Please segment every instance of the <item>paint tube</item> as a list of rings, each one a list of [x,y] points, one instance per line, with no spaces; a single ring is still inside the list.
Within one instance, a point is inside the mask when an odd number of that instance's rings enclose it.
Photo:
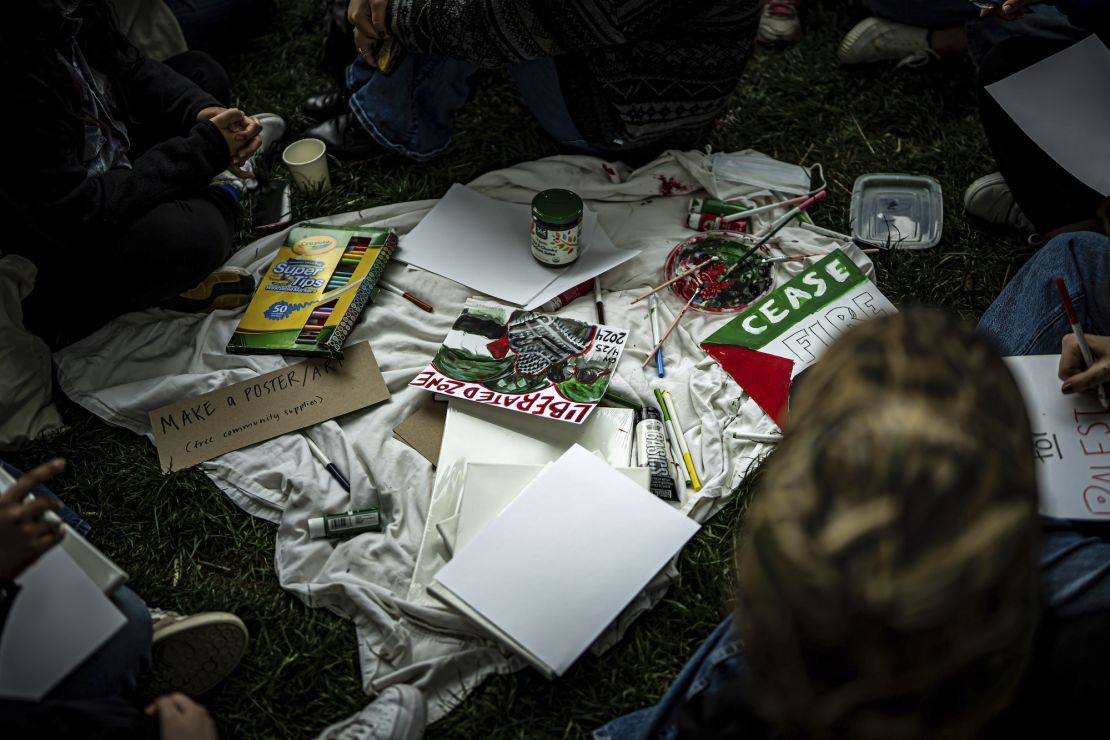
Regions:
[[[723,217],[749,210],[749,207],[730,203],[714,199],[693,197],[690,201],[686,227],[698,231],[726,230],[744,232],[748,232],[749,222],[744,219],[737,219],[730,221],[724,221]]]
[[[380,512],[376,509],[366,509],[368,510],[353,511],[311,518],[307,521],[310,539],[333,538],[345,538],[368,531],[381,532],[381,519]]]
[[[667,442],[661,418],[658,412],[651,408],[642,407],[637,413],[635,433],[637,448],[637,459],[640,466],[649,467],[650,477],[650,489],[653,494],[664,500],[676,500],[677,496],[667,457]]]
[[[550,312],[555,311],[581,296],[592,294],[593,290],[593,281],[590,279],[565,291],[549,301],[541,305],[538,309],[541,312]]]
[[[747,233],[749,221],[742,219],[723,221],[724,215],[704,212],[688,214],[687,228],[702,232],[724,230]]]

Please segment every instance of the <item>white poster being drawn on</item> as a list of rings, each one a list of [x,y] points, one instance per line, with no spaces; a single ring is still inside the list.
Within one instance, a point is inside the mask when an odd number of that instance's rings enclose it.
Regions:
[[[1064,395],[1057,373],[1060,355],[1035,355],[1004,358],[1024,397],[1032,428],[1040,496],[1040,512],[1047,516],[1069,519],[1110,520],[1110,412],[1103,410],[1095,397],[1085,394]]]

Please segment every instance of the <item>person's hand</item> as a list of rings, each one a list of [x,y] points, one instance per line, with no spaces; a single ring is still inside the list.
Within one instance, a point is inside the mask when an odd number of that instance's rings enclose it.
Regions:
[[[161,696],[145,708],[147,716],[158,717],[162,740],[219,740],[215,724],[206,709],[180,692]]]
[[[54,499],[44,496],[25,502],[28,494],[63,470],[65,466],[64,461],[59,458],[38,467],[24,475],[0,495],[0,579],[14,579],[43,554],[61,540],[63,532],[60,522],[49,522],[44,519],[45,511],[56,511],[61,507]]]
[[[1000,7],[992,8],[980,8],[980,16],[984,17],[992,15],[999,17],[1005,20],[1017,20],[1024,17],[1024,8],[1041,0],[1005,0]]]
[[[387,14],[388,0],[349,0],[348,7],[348,19],[354,27],[354,44],[356,49],[368,64],[375,66],[379,46],[382,40],[389,37],[387,22]]]
[[[252,172],[239,169],[261,145],[261,124],[257,118],[248,116],[238,109],[224,109],[207,119],[214,124],[223,136],[229,150],[230,163],[228,169],[239,177],[248,178],[255,177]],[[203,109],[203,113],[214,109]]]
[[[1063,338],[1058,377],[1064,382],[1061,390],[1064,394],[1096,390],[1099,385],[1110,380],[1110,337],[1087,334],[1085,338],[1092,354],[1093,364],[1087,369],[1074,334],[1068,334]]]

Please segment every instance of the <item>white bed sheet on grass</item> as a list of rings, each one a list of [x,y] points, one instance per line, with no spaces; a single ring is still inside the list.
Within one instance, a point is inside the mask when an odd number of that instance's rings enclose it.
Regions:
[[[469,621],[444,609],[415,605],[405,600],[427,514],[434,470],[422,456],[392,437],[392,429],[422,403],[425,392],[407,385],[435,353],[471,290],[428,272],[395,265],[386,272],[390,281],[435,304],[435,314],[427,314],[396,295],[383,292],[355,328],[350,342],[369,340],[393,396],[392,400],[320,425],[314,436],[352,481],[351,501],[313,458],[300,435],[291,434],[223,455],[200,467],[244,511],[277,524],[275,564],[280,584],[310,606],[329,609],[355,622],[364,689],[372,694],[396,682],[412,683],[426,691],[430,721],[443,717],[490,674],[518,671],[525,663],[480,637]],[[557,156],[487,173],[468,185],[493,198],[527,204],[538,190],[561,186],[579,192],[618,247],[643,250],[639,256],[602,276],[607,323],[632,331],[612,387],[648,400],[655,385],[668,389],[674,398],[705,485],[699,494],[687,493],[682,508],[701,523],[718,511],[763,447],[731,438],[731,430],[771,430],[771,421],[699,347],[697,343],[728,317],[689,313],[667,343],[665,379],[639,367],[651,344],[646,302],[630,307],[630,300],[661,280],[662,264],[673,246],[693,233],[684,227],[690,195],[734,197],[754,193],[739,186],[721,193],[705,170],[705,154],[670,152],[634,172],[585,156]],[[219,311],[205,317],[152,310],[124,315],[88,338],[55,354],[61,386],[72,399],[107,421],[150,437],[148,410],[299,361],[271,355],[231,355],[223,351],[242,311]],[[322,512],[369,506],[377,495],[389,523],[386,531],[335,543],[307,538],[307,519]],[[426,199],[311,220],[318,222],[391,226],[404,234],[437,202]],[[593,648],[598,652],[618,641],[632,620],[659,600],[676,572],[673,565],[650,585]],[[280,233],[258,240],[235,254],[230,263],[263,275],[285,233]],[[804,230],[784,229],[786,253],[824,252],[838,244]],[[559,313],[586,320],[595,319],[593,302],[583,297]],[[682,305],[672,294],[664,293],[660,306],[665,327]],[[775,265],[776,285],[803,268],[799,262]],[[871,277],[875,271],[868,258],[852,246],[842,247]]]

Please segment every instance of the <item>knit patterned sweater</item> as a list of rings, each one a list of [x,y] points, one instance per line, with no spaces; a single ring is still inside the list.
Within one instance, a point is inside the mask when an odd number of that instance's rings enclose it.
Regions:
[[[667,148],[690,148],[698,144],[727,103],[752,52],[762,0],[390,0],[387,17],[390,32],[408,49],[457,59],[492,68],[546,56],[555,58],[562,93],[572,118],[588,143],[601,151],[630,158]]]

